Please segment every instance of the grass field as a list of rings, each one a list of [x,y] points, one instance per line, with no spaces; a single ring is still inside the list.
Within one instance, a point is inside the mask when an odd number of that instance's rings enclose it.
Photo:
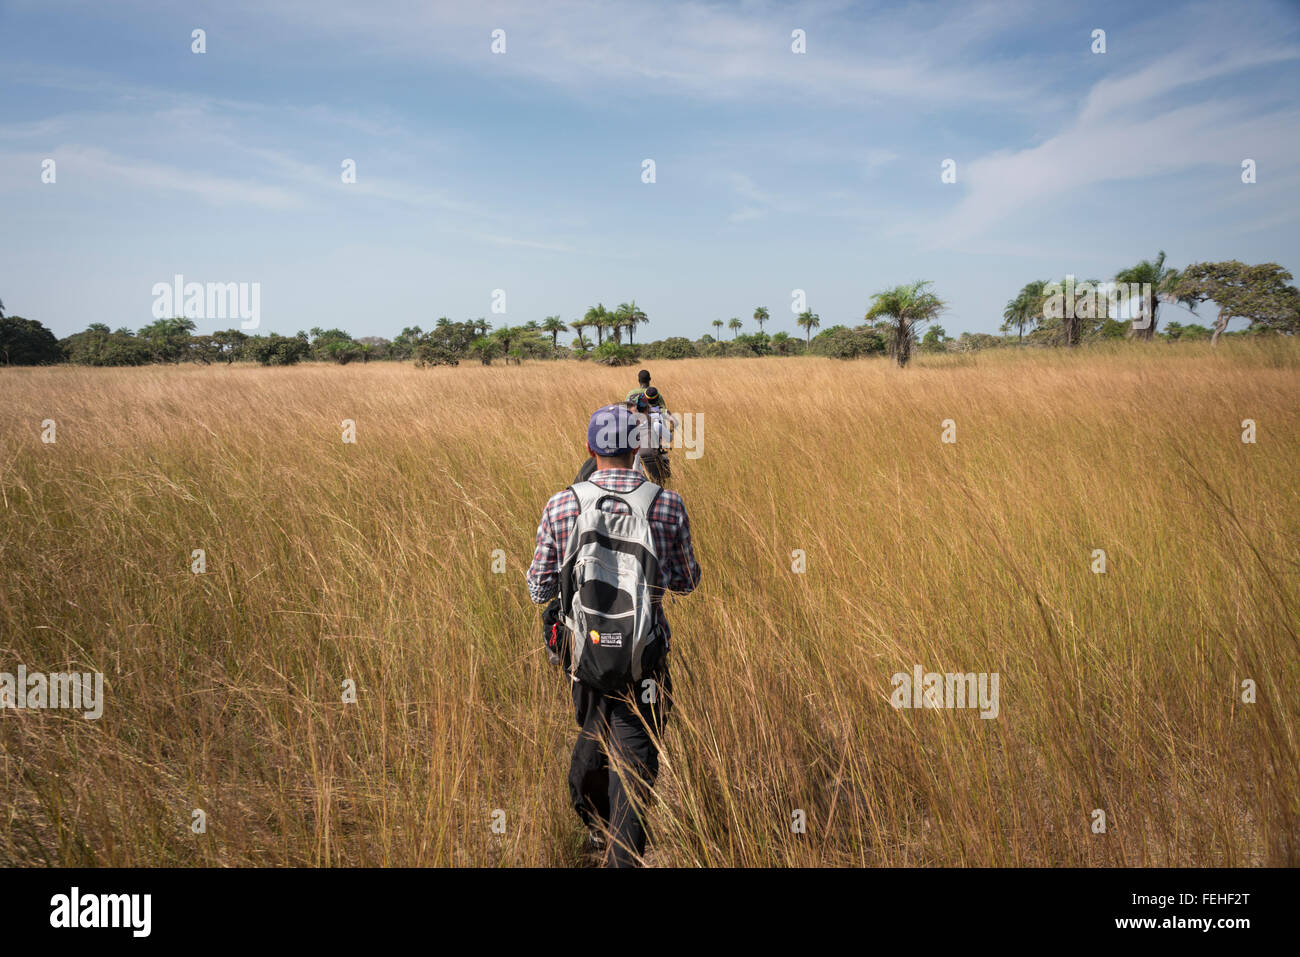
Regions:
[[[761,359],[650,363],[676,412],[703,413],[703,456],[673,459],[705,578],[695,594],[673,602],[675,703],[652,820],[655,865],[1272,865],[1300,863],[1300,482],[1300,347],[1277,341],[925,357],[901,373],[884,360]],[[523,582],[542,505],[581,464],[587,414],[630,388],[635,372],[568,362],[426,370],[376,363],[343,367],[0,370],[0,669],[104,671],[107,703],[98,722],[67,711],[0,711],[0,863],[131,865],[565,865],[582,861],[580,828],[566,801],[567,757],[576,731],[565,685],[543,657],[537,613]],[[892,674],[925,670],[999,673],[1000,712],[891,708]],[[356,444],[342,442],[342,419],[356,421]],[[191,573],[193,550],[206,550],[206,572]],[[954,420],[957,442],[941,442],[942,420]],[[1242,442],[1243,419],[1256,422],[1257,442]],[[1106,550],[1106,573],[1093,573],[1094,548]],[[56,442],[40,441],[45,419],[56,421]],[[1242,680],[1255,682],[1257,701],[1242,702]],[[793,811],[805,812],[807,833],[792,832]],[[806,553],[806,572],[791,571],[794,549]],[[505,551],[505,574],[493,573],[493,550]]]

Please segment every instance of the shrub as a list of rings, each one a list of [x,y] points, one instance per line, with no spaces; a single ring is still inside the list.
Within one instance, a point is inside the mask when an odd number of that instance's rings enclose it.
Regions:
[[[148,343],[123,328],[111,333],[107,326],[101,323],[94,323],[86,330],[60,340],[60,347],[71,363],[94,366],[134,366],[143,365],[153,361],[154,355]]]
[[[597,363],[610,366],[620,366],[631,365],[637,361],[636,351],[633,347],[606,340],[594,350],[593,357]]]
[[[308,354],[311,345],[302,337],[287,337],[273,334],[267,337],[253,337],[245,345],[245,351],[263,366],[279,366],[296,364]]]
[[[448,347],[430,342],[422,342],[415,349],[415,367],[422,368],[433,366],[457,366],[459,361]]]
[[[840,325],[824,331],[814,338],[808,351],[813,354],[842,359],[851,359],[874,354],[883,354],[886,350],[886,344],[880,333],[864,325],[851,330]]]
[[[664,340],[653,342],[644,347],[644,357],[648,359],[668,359],[691,358],[697,356],[698,352],[694,344],[688,339],[684,337],[670,337]]]

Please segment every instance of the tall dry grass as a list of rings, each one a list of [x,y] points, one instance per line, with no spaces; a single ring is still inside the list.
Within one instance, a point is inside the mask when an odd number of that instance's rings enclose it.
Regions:
[[[1300,352],[1293,344],[1229,342],[1214,351],[1197,345],[922,359],[902,373],[885,362],[805,359],[652,363],[676,411],[704,413],[704,457],[675,456],[675,484],[687,501],[705,579],[696,594],[673,603],[675,703],[653,815],[653,862],[666,865],[1237,865],[1298,863],[1300,751],[1297,741]],[[404,366],[0,370],[0,669],[105,671],[108,703],[99,722],[57,710],[0,713],[0,862],[55,864],[560,865],[581,861],[580,833],[564,787],[574,722],[564,685],[542,656],[537,613],[522,584],[541,507],[581,463],[586,415],[630,387],[630,371],[546,363],[420,371]],[[890,676],[918,664],[929,670],[1000,673],[1000,713],[892,709]],[[189,572],[193,549],[206,549],[207,573]],[[1258,423],[1257,445],[1240,441],[1244,418]],[[357,444],[341,442],[342,419],[357,421]],[[1090,571],[1094,548],[1107,550],[1107,574]],[[942,419],[957,423],[957,444],[940,442]],[[45,418],[57,420],[57,443],[39,441]],[[1244,678],[1258,683],[1258,703],[1240,701]],[[1091,833],[1094,808],[1107,812],[1107,833]],[[207,833],[191,833],[193,809],[206,811]],[[807,813],[807,834],[791,833],[793,810]],[[506,552],[507,574],[492,574],[493,549]],[[343,680],[356,681],[358,703],[342,703]],[[806,573],[791,572],[793,549],[807,553]],[[506,811],[505,835],[490,830],[494,809]]]

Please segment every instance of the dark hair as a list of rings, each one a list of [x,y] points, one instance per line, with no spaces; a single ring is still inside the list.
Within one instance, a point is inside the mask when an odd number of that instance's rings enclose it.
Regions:
[[[648,386],[645,390],[644,394],[645,398],[652,401],[659,398],[659,392],[656,387]]]
[[[651,376],[648,370],[643,369],[638,372],[638,381],[640,385],[645,386],[649,384]]]

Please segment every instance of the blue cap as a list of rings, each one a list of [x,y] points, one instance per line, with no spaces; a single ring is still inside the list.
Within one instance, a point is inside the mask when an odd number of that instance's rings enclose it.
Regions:
[[[588,427],[587,440],[589,449],[597,454],[607,457],[616,457],[624,455],[638,447],[638,425],[625,406],[621,404],[603,406],[592,414]]]

